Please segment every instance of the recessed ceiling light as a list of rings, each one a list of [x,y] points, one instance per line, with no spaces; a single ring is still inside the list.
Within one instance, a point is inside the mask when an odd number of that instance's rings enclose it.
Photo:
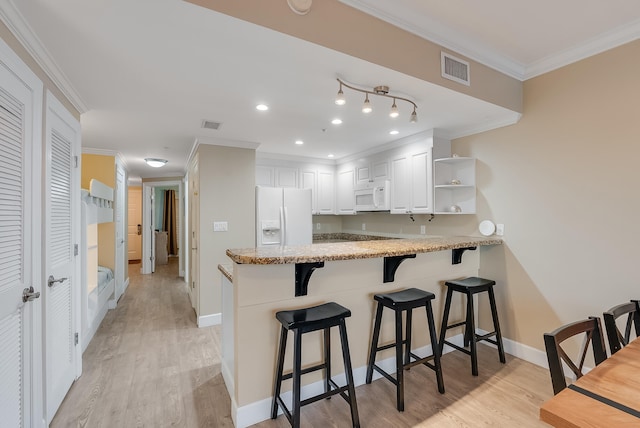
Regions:
[[[305,143],[301,140],[296,140],[295,143],[297,145],[302,145]]]
[[[335,125],[337,125],[342,124],[342,120],[338,118],[334,118],[336,119],[333,119],[331,123]]]
[[[262,111],[266,111],[270,108],[267,105],[263,104],[258,104],[256,107],[257,110]]]
[[[328,154],[329,159],[330,158],[333,158],[335,156],[332,154]]]
[[[391,135],[396,135],[400,132],[397,130],[392,130],[388,133]]]

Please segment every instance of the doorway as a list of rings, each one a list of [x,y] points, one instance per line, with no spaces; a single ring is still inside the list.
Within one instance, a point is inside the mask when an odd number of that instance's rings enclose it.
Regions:
[[[182,181],[173,180],[171,181],[164,181],[144,182],[142,188],[142,261],[141,274],[148,274],[153,273],[158,262],[165,262],[165,257],[177,257],[179,276],[184,277],[185,273],[184,255],[185,245],[184,187]],[[168,215],[164,213],[165,195],[166,190],[173,190],[175,196],[170,196],[170,199],[174,198],[175,208],[175,234],[172,244],[169,238],[169,230],[165,230],[168,222],[164,222]],[[166,253],[162,252],[166,246]]]

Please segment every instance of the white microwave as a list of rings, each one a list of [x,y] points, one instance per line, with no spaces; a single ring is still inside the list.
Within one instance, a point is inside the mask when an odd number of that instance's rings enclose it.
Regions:
[[[375,181],[369,182],[357,185],[354,191],[355,197],[355,211],[390,211],[390,182],[387,180],[377,180]]]

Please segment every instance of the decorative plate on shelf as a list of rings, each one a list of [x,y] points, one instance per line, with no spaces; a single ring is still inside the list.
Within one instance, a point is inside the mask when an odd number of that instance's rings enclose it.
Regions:
[[[483,220],[479,225],[479,229],[480,233],[484,236],[492,236],[495,231],[495,225],[492,221],[488,220]]]

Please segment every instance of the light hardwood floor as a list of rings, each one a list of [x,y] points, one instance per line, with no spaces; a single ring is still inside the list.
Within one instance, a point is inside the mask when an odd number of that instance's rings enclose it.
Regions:
[[[109,312],[83,357],[83,374],[72,387],[51,424],[52,428],[67,427],[231,427],[230,400],[220,373],[220,327],[197,328],[184,283],[177,275],[177,263],[157,267],[158,271],[151,275],[138,275],[139,265],[130,265],[130,286],[116,309]],[[481,345],[479,349],[480,376],[474,378],[470,372],[469,358],[459,352],[448,353],[442,358],[446,393],[438,395],[433,372],[422,365],[412,368],[405,376],[405,412],[396,411],[394,386],[383,378],[355,389],[362,427],[519,427],[547,427],[537,419],[541,402],[553,396],[548,371],[524,361],[507,355],[507,365],[499,364],[496,349]],[[318,428],[351,426],[348,404],[338,396],[303,407],[302,426]],[[256,424],[254,428],[279,428],[290,426],[283,416]]]

